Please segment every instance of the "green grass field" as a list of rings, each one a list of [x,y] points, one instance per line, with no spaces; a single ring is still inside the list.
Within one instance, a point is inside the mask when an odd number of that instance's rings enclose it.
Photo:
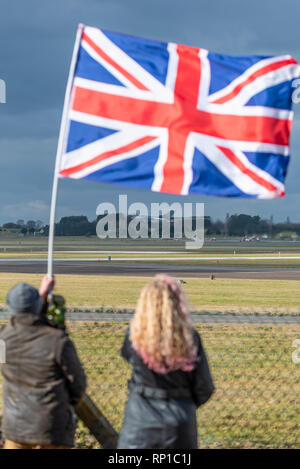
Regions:
[[[269,312],[276,311],[285,314],[289,313],[296,314],[300,312],[300,290],[298,281],[227,279],[216,279],[212,281],[208,279],[187,278],[183,286],[191,309],[197,311],[204,310],[233,309],[242,313],[246,313],[252,310]],[[98,309],[102,307],[125,308],[134,308],[141,289],[151,278],[144,277],[68,275],[57,275],[56,292],[65,296],[69,308],[86,309]],[[0,308],[5,309],[6,294],[13,285],[22,281],[38,286],[42,276],[37,274],[11,274],[0,273]]]
[[[209,358],[216,387],[216,394],[198,413],[199,445],[205,448],[300,448],[299,402],[300,376],[298,366],[292,362],[292,342],[300,336],[300,325],[278,325],[206,324],[199,327]],[[117,429],[120,430],[127,393],[126,382],[130,375],[130,368],[119,355],[126,324],[104,323],[71,323],[69,328],[87,372],[89,385],[89,393]],[[299,282],[292,280],[255,280],[233,279],[185,278],[184,288],[191,310],[246,313],[300,314],[300,295]],[[173,251],[181,251],[183,256],[232,256],[235,249],[237,259],[233,261],[218,261],[222,265],[230,262],[236,265],[256,265],[259,261],[247,261],[238,260],[239,255],[277,255],[276,261],[260,261],[264,265],[296,267],[300,265],[299,260],[283,261],[279,255],[300,255],[300,245],[291,243],[255,243],[209,243],[200,251],[186,252],[183,243],[123,240],[112,240],[100,241],[96,238],[74,238],[56,238],[57,257],[64,257],[59,251],[68,250],[139,250],[168,251],[170,256],[180,257]],[[97,310],[103,307],[117,309],[134,308],[141,289],[151,277],[138,277],[94,275],[57,275],[56,291],[66,297],[69,309],[85,310]],[[11,257],[46,257],[47,238],[24,238],[21,245],[19,238],[0,236],[0,258]],[[6,309],[5,300],[7,292],[16,282],[25,281],[38,287],[42,275],[36,274],[0,273],[0,308]],[[80,422],[76,438],[76,447],[81,448],[95,448],[99,446]],[[87,254],[69,253],[67,257],[88,257]],[[123,253],[117,256],[126,259],[129,254]],[[200,261],[209,264],[214,262]]]
[[[198,329],[202,336],[208,354],[216,388],[216,392],[212,400],[200,409],[198,413],[199,445],[203,447],[262,448],[281,448],[300,447],[299,396],[300,375],[291,360],[292,342],[295,338],[300,336],[300,326],[286,326],[204,325]],[[89,382],[89,392],[116,428],[120,430],[127,392],[126,382],[130,374],[130,367],[118,356],[123,337],[125,325],[104,324],[74,325],[71,328],[72,335],[87,370]],[[77,433],[77,445],[85,447],[93,444],[92,440],[81,424]]]
[[[199,446],[206,448],[300,448],[299,398],[300,382],[299,365],[293,364],[291,359],[293,339],[300,337],[300,326],[229,325],[207,324],[199,328],[209,359],[216,388],[216,392],[211,401],[198,411]],[[74,340],[88,376],[88,392],[117,430],[120,430],[127,393],[126,382],[130,375],[130,367],[122,359],[119,354],[126,324],[106,323],[90,324],[78,323],[69,325],[72,339]],[[77,432],[76,446],[80,448],[95,448],[99,446],[80,422]]]
[[[182,253],[187,253],[184,240],[164,239],[109,239],[100,239],[96,236],[75,236],[71,237],[67,236],[57,236],[55,239],[55,248],[57,251],[66,250],[125,250],[135,250],[168,251],[171,253],[174,251],[182,251]],[[200,255],[207,254],[226,255],[224,254],[232,255],[234,251],[238,254],[258,254],[262,253],[269,254],[281,252],[283,254],[287,252],[300,254],[300,242],[282,241],[265,240],[249,242],[241,242],[238,237],[225,240],[221,237],[217,237],[216,241],[212,241],[207,236],[204,246],[199,250],[194,250],[190,251],[192,254],[197,253]],[[20,237],[16,234],[0,231],[0,253],[13,251],[22,252],[39,251],[46,252],[48,240],[46,236],[30,236]]]
[[[159,257],[159,262],[166,263],[174,262],[178,263],[182,262],[186,263],[188,261],[195,264],[206,265],[210,264],[233,265],[271,265],[280,266],[291,265],[300,266],[300,253],[292,251],[257,252],[228,252],[223,253],[216,252],[212,253],[205,251],[178,251],[174,252],[168,251],[155,252],[150,250],[141,252],[111,251],[104,252],[103,250],[76,250],[56,250],[54,253],[54,258],[65,259],[86,259],[107,261],[109,256],[113,259],[136,262],[135,261],[141,259],[147,261],[156,262]],[[0,259],[47,259],[47,252],[40,249],[22,250],[24,249],[16,250],[12,249],[0,250]]]
[[[177,263],[178,267],[182,264],[209,266],[213,269],[215,265],[222,266],[250,267],[254,266],[284,268],[300,268],[300,259],[295,258],[300,256],[300,242],[276,241],[269,240],[249,242],[240,242],[239,237],[226,240],[219,238],[215,241],[206,240],[204,245],[201,249],[193,250],[186,250],[184,240],[118,239],[100,239],[95,236],[85,237],[62,237],[55,237],[55,258],[66,259],[75,258],[79,260],[84,258],[107,262],[108,255],[115,259],[132,263],[139,262],[138,258],[143,258],[142,263],[148,262],[164,265]],[[0,259],[47,259],[47,238],[28,236],[21,238],[15,234],[7,232],[0,232]],[[258,256],[263,257],[270,256],[274,259],[241,259],[242,256],[253,257]],[[197,257],[219,257],[225,259],[197,259]],[[106,253],[100,251],[119,251],[121,252]],[[164,260],[152,260],[156,257],[165,258]],[[283,259],[287,256],[296,257],[293,259]],[[234,259],[227,259],[227,257],[234,257]],[[137,251],[133,253],[125,251]]]

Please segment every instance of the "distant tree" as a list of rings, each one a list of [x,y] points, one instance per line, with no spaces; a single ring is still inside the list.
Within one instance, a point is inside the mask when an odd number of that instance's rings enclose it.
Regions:
[[[35,225],[36,229],[41,229],[42,228],[44,224],[41,220],[37,220],[36,223],[36,227]]]
[[[212,223],[211,232],[210,234],[214,234],[218,235],[226,233],[225,232],[225,227],[224,222],[223,222],[220,220],[216,220],[216,221]]]
[[[43,228],[42,233],[44,236],[48,236],[49,234],[49,225],[45,225]]]
[[[89,222],[87,216],[72,216],[66,217],[61,218],[60,222],[55,225],[55,234],[58,236],[85,236],[94,235],[96,232],[96,221],[92,222]],[[45,226],[45,232],[49,230]]]
[[[204,219],[204,227],[205,233],[206,235],[210,235],[214,233],[211,218],[210,216],[205,216]]]
[[[258,234],[266,232],[268,229],[268,224],[266,220],[262,220],[259,216],[252,216],[245,214],[238,214],[240,215],[235,214],[229,218],[228,227],[229,235],[236,236],[244,236]]]
[[[3,228],[8,229],[19,229],[20,227],[21,226],[15,223],[9,222],[7,224],[6,222],[3,226]]]
[[[64,225],[76,224],[88,222],[88,218],[87,217],[82,215],[83,216],[76,216],[62,217],[59,223],[59,224]]]
[[[28,230],[29,231],[33,229],[34,230],[36,226],[36,222],[33,220],[29,220],[26,225],[26,226]]]

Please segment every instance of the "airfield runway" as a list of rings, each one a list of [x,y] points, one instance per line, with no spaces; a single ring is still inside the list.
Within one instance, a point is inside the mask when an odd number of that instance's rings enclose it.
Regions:
[[[191,265],[187,263],[175,264],[177,263],[159,265],[155,263],[137,262],[121,262],[86,260],[72,260],[56,260],[54,263],[54,271],[58,274],[95,275],[115,275],[138,276],[152,276],[158,273],[167,273],[176,277],[183,277],[206,278],[213,273],[218,278],[247,279],[265,279],[288,280],[300,280],[300,268],[267,267],[249,266],[245,267],[241,266],[221,266],[213,265],[211,266]],[[24,273],[39,274],[46,273],[47,265],[46,260],[21,259],[15,260],[1,259],[0,264],[0,272],[15,273]]]
[[[240,314],[242,315],[226,314],[203,313],[199,314],[192,314],[192,320],[194,324],[249,324],[247,325],[259,324],[282,325],[287,324],[289,325],[300,324],[300,315],[287,315],[281,316],[262,314]],[[77,322],[84,322],[82,323],[90,322],[94,323],[101,322],[116,322],[120,323],[124,322],[128,322],[132,319],[133,315],[132,313],[104,313],[82,312],[66,312],[66,321]],[[9,312],[0,311],[0,321],[8,322],[12,314]]]

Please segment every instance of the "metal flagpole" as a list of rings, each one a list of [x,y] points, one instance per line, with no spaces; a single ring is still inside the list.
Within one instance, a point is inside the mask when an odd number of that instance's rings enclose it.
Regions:
[[[53,257],[55,222],[55,217],[57,196],[59,173],[60,164],[62,155],[64,153],[66,145],[66,133],[68,111],[70,102],[73,82],[76,64],[82,33],[84,28],[84,24],[79,24],[77,31],[70,67],[65,96],[60,129],[57,149],[52,191],[49,226],[48,249],[48,263],[47,272],[49,277],[53,277]]]

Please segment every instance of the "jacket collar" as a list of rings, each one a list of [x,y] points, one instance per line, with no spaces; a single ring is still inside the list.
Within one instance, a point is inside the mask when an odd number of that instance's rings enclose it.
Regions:
[[[20,324],[26,326],[37,325],[42,323],[41,318],[39,315],[28,313],[20,313],[16,314],[13,314],[10,319],[11,326],[12,325]]]

